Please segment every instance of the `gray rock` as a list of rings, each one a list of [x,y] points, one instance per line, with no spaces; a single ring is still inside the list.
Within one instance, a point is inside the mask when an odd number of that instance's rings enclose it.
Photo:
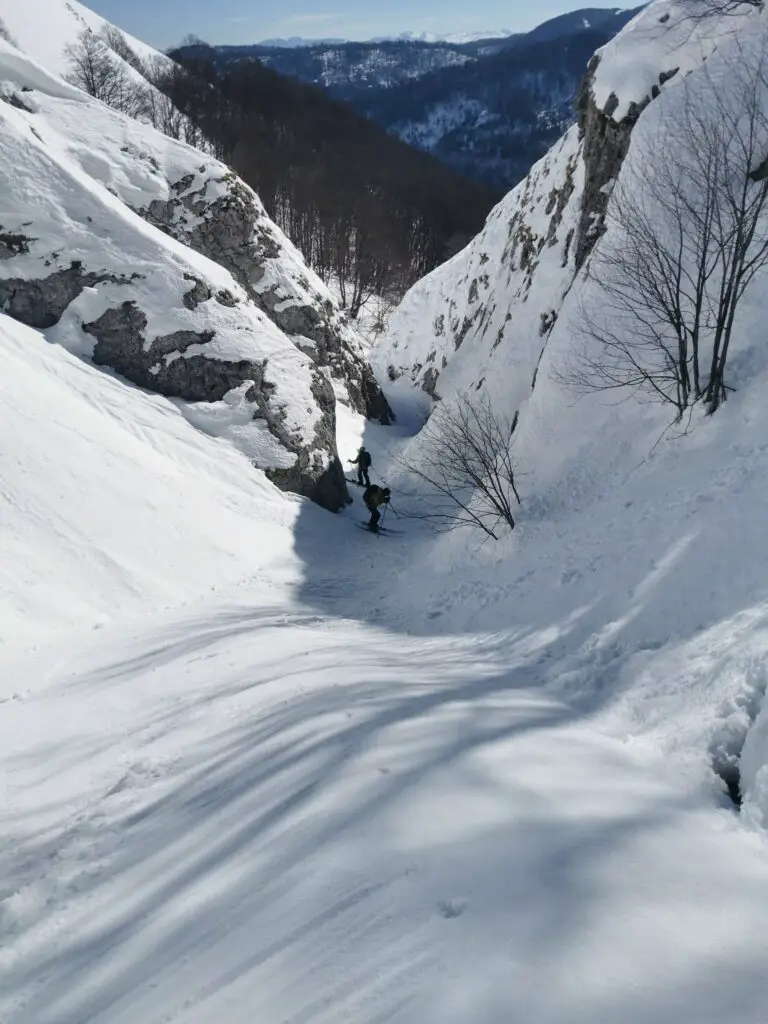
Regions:
[[[434,367],[429,367],[424,373],[421,386],[423,391],[431,397],[437,400],[436,389],[437,382],[440,375],[438,370]]]
[[[44,278],[33,280],[12,277],[0,279],[0,306],[6,314],[28,326],[38,329],[47,329],[57,324],[70,303],[81,294],[84,288],[107,282],[126,285],[137,276],[121,277],[103,272],[85,272],[81,263],[76,261],[65,269],[56,271]]]
[[[580,220],[576,236],[575,264],[577,270],[581,268],[598,240],[605,231],[605,216],[610,196],[605,186],[617,176],[628,151],[632,131],[643,110],[660,92],[660,87],[680,70],[676,68],[659,74],[659,82],[641,102],[630,104],[626,115],[619,121],[612,118],[620,100],[612,93],[601,111],[596,104],[593,92],[594,77],[600,60],[598,53],[589,62],[577,101],[579,132],[583,140],[582,154],[585,166],[585,181]]]
[[[272,409],[269,400],[273,388],[268,379],[268,361],[225,361],[199,353],[190,357],[169,359],[165,357],[186,351],[193,345],[206,345],[214,338],[213,332],[178,331],[154,339],[147,348],[145,336],[147,318],[134,302],[126,301],[121,306],[109,309],[94,322],[83,324],[83,330],[96,339],[93,356],[94,364],[109,366],[136,385],[166,396],[197,402],[221,400],[227,393],[248,381],[253,382],[245,397],[254,404],[254,418],[263,419],[280,444],[296,456],[296,464],[289,469],[269,470],[267,474],[281,489],[305,495],[332,512],[346,506],[348,495],[343,470],[335,449],[335,399],[331,385],[319,370],[314,376],[312,390],[322,414],[316,433],[315,447],[323,451],[310,450],[286,429],[283,414]],[[326,453],[330,461],[327,466],[321,452]]]
[[[308,291],[308,281],[299,282],[293,296],[287,295],[275,283],[265,284],[269,261],[280,261],[283,251],[251,189],[232,173],[217,182],[226,186],[226,194],[211,201],[204,199],[209,178],[194,191],[195,178],[188,174],[170,186],[174,197],[165,201],[155,200],[137,212],[151,223],[227,269],[242,286],[255,304],[288,336],[300,339],[298,343],[320,367],[327,367],[335,378],[344,382],[353,407],[368,418],[389,425],[395,418],[367,362],[361,357],[345,319],[335,307],[318,295],[316,301],[308,303],[301,293]],[[290,275],[283,274],[284,281],[290,283]],[[301,343],[305,338],[312,344]]]

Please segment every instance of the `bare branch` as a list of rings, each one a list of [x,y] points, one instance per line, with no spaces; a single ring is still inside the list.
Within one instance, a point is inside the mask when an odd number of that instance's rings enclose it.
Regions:
[[[570,363],[555,372],[560,381],[580,392],[629,389],[644,399],[673,405],[678,421],[691,406],[702,399],[713,412],[729,393],[724,374],[737,307],[758,271],[768,264],[768,239],[763,221],[768,201],[768,59],[765,50],[750,54],[735,44],[725,81],[713,82],[708,65],[680,88],[682,109],[670,134],[647,141],[645,161],[628,166],[614,189],[608,213],[609,231],[593,255],[576,323],[577,351]]]
[[[500,525],[516,526],[512,508],[521,501],[515,483],[515,467],[510,444],[518,419],[510,421],[495,414],[487,398],[474,402],[465,394],[460,394],[452,405],[437,407],[425,430],[415,457],[399,460],[403,468],[427,485],[427,510],[418,518],[424,518],[446,530],[469,526],[480,530],[493,539],[497,539]]]

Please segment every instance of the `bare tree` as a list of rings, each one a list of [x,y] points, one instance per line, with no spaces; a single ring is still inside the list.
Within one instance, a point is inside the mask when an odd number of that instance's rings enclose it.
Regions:
[[[697,82],[681,84],[681,112],[672,129],[660,138],[645,139],[646,157],[627,167],[613,190],[607,218],[608,233],[593,254],[575,326],[580,342],[576,357],[557,373],[561,380],[581,391],[632,390],[651,400],[673,405],[678,420],[693,403],[703,400],[712,413],[727,396],[726,363],[737,310],[756,274],[768,264],[768,233],[764,222],[768,201],[768,56],[764,47],[754,55],[738,47],[726,73],[716,84],[705,65]]]
[[[103,41],[114,53],[145,78],[147,77],[147,70],[144,62],[133,49],[128,42],[124,34],[116,27],[107,24],[98,35]]]
[[[76,44],[69,44],[64,51],[70,65],[70,71],[67,77],[69,81],[90,95],[112,106],[116,97],[122,87],[123,69],[114,59],[105,43],[94,33],[87,29],[80,33]]]
[[[141,77],[146,72],[142,62],[130,48],[121,33],[115,30],[103,37],[85,29],[80,35],[76,44],[67,46],[65,51],[70,67],[68,81],[109,106],[131,117],[150,120],[153,105],[152,86]],[[125,52],[131,57],[131,63],[123,56]]]
[[[400,460],[401,466],[427,486],[424,511],[418,515],[442,528],[474,527],[496,540],[501,525],[515,526],[513,508],[520,500],[515,481],[515,467],[511,449],[511,440],[517,424],[517,416],[511,421],[495,413],[488,398],[473,401],[467,394],[459,394],[450,406],[438,406],[425,427],[416,454]]]

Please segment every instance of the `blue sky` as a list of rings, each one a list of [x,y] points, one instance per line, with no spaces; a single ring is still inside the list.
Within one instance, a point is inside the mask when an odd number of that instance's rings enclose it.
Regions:
[[[125,30],[158,47],[166,47],[180,41],[185,34],[193,33],[212,43],[252,42],[274,36],[339,37],[362,39],[381,34],[395,34],[404,31],[456,32],[503,29],[526,30],[551,17],[582,6],[609,7],[616,4],[599,0],[542,0],[533,4],[527,0],[349,0],[246,0],[84,0],[85,4]]]

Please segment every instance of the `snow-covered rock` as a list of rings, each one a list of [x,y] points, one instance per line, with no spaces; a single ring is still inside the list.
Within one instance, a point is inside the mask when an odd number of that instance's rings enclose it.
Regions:
[[[387,424],[393,415],[365,359],[357,333],[324,284],[305,263],[303,257],[267,215],[257,195],[221,162],[139,128],[134,133],[109,116],[92,112],[87,121],[64,110],[47,110],[74,147],[86,148],[109,165],[118,146],[122,165],[135,164],[105,183],[132,209],[173,237],[225,267],[245,289],[251,299],[320,366],[326,368],[336,383],[336,394],[360,413]],[[69,70],[68,48],[76,45],[82,31],[103,32],[114,27],[80,3],[61,0],[33,0],[20,6],[15,0],[0,0],[0,16],[15,44],[45,68],[65,77]],[[125,40],[141,61],[163,60],[163,55],[127,34]],[[44,21],[56,29],[42,34],[35,27]]]
[[[0,76],[3,81],[0,123],[3,157],[0,169],[0,223],[1,227],[0,302],[9,316],[46,331],[49,339],[115,370],[137,385],[186,402],[225,403],[232,411],[231,423],[218,421],[218,427],[281,486],[309,496],[333,510],[346,503],[346,487],[335,447],[335,403],[332,385],[323,371],[252,302],[228,271],[151,226],[130,208],[130,201],[168,187],[152,149],[169,150],[169,160],[202,161],[202,155],[112,111],[54,77],[6,43],[0,41]]]
[[[459,390],[488,388],[514,411],[531,392],[538,365],[565,299],[603,231],[611,187],[628,152],[633,129],[646,107],[674,82],[700,66],[721,40],[732,37],[737,26],[760,14],[750,6],[742,13],[695,19],[690,0],[657,0],[634,18],[613,40],[597,52],[587,67],[578,105],[580,119],[491,213],[484,229],[466,248],[411,289],[390,321],[390,332],[373,354],[374,366],[380,377],[411,379],[416,387],[439,399]]]
[[[89,98],[6,41],[0,39],[0,121],[4,158],[0,178],[0,300],[6,313],[141,386],[189,403],[206,403],[190,413],[197,425],[228,437],[278,484],[337,510],[348,498],[335,443],[335,401],[387,423],[391,412],[362,353],[360,341],[323,284],[305,265],[299,252],[267,217],[258,197],[223,164]],[[0,0],[0,16],[13,43],[24,41],[62,69],[47,33],[44,46],[29,29],[31,15],[61,17],[56,44],[62,50],[84,30],[99,31],[105,24],[80,6],[45,0],[24,8]]]

